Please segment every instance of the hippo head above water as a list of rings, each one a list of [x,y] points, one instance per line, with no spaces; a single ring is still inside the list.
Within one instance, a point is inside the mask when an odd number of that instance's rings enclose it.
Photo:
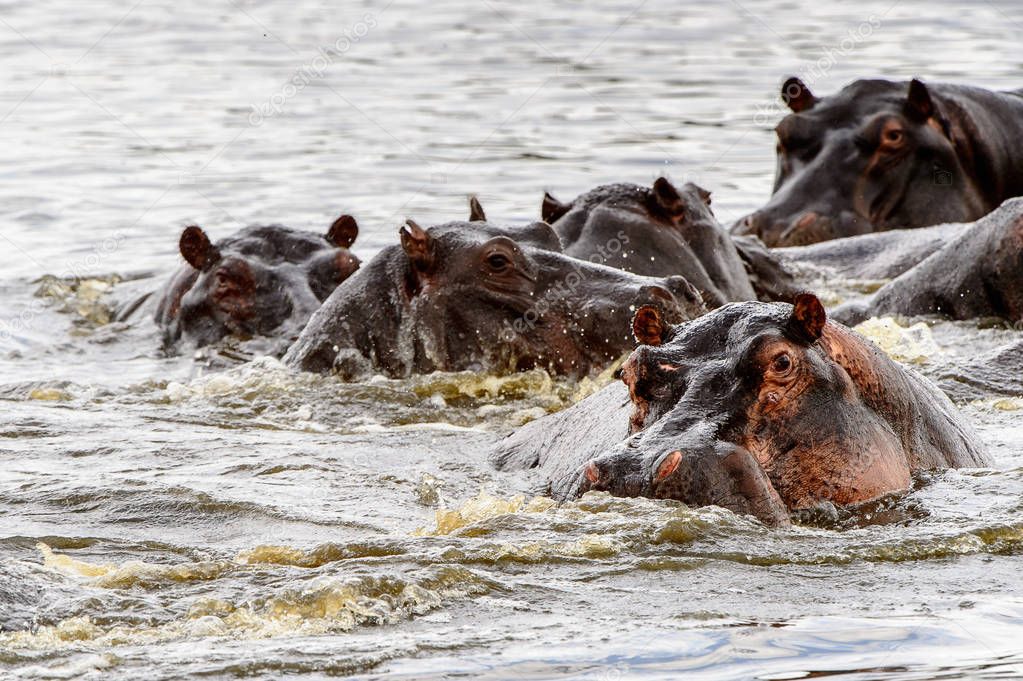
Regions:
[[[184,338],[198,346],[213,343],[228,335],[243,337],[260,336],[295,337],[311,315],[338,285],[359,268],[359,260],[348,251],[358,233],[357,223],[350,215],[343,215],[332,224],[324,236],[281,226],[252,226],[214,244],[199,226],[188,226],[182,233],[178,248],[188,264],[175,274],[158,305],[155,321],[164,328],[166,342],[172,343]]]
[[[626,496],[673,498],[692,504],[719,504],[778,523],[787,509],[809,508],[821,503],[856,504],[909,488],[913,470],[985,463],[975,436],[956,414],[944,394],[916,374],[897,365],[866,339],[842,326],[828,321],[817,297],[801,293],[793,304],[740,303],[727,305],[703,317],[672,328],[663,325],[655,311],[640,310],[636,324],[638,337],[649,344],[635,350],[621,371],[633,405],[629,436],[622,445],[584,465],[579,474],[580,491],[599,489]]]
[[[411,220],[399,230],[400,244],[387,248],[337,291],[314,316],[284,361],[308,371],[335,371],[348,379],[374,371],[400,378],[416,372],[471,370],[512,371],[540,367],[557,374],[580,376],[609,363],[634,347],[629,321],[637,308],[648,303],[672,320],[683,321],[705,311],[698,292],[682,277],[653,278],[643,277],[569,257],[560,252],[560,242],[550,226],[542,222],[519,227],[501,228],[483,220],[482,209],[474,209],[472,222],[452,222],[425,229]]]
[[[758,236],[770,247],[800,245],[888,229],[921,227],[946,222],[971,222],[996,207],[1005,196],[998,196],[1006,174],[1023,174],[1002,166],[992,155],[1007,152],[988,148],[977,138],[981,135],[998,147],[998,125],[982,117],[993,111],[1019,105],[999,102],[997,93],[952,86],[928,86],[916,79],[908,83],[879,80],[858,80],[834,95],[818,99],[798,78],[789,78],[782,87],[782,96],[792,112],[777,125],[777,169],[773,196],[766,206],[737,222],[734,232]],[[979,132],[974,126],[983,124],[987,129]],[[969,114],[971,107],[985,109]]]
[[[622,183],[599,186],[564,204],[546,193],[541,208],[542,217],[552,225],[562,242],[565,254],[648,276],[683,275],[698,289],[709,307],[715,307],[729,301],[754,299],[756,295],[742,258],[730,236],[717,221],[710,207],[711,193],[691,182],[678,188],[662,176],[649,186]]]
[[[541,216],[543,220],[553,225],[575,209],[587,213],[601,205],[619,206],[653,219],[665,226],[686,229],[688,224],[713,220],[713,215],[710,211],[711,193],[691,182],[685,184],[680,190],[664,177],[660,177],[649,187],[625,183],[601,185],[567,203],[560,201],[546,191],[541,204]]]

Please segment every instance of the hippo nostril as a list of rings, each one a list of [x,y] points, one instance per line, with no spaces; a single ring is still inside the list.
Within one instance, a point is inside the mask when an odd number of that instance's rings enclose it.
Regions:
[[[821,217],[816,213],[812,211],[810,211],[803,214],[794,224],[794,228],[798,230],[806,229],[810,227]]]
[[[634,388],[638,382],[642,369],[643,361],[649,352],[646,347],[641,347],[632,353],[620,369],[620,380],[627,385]]]
[[[663,461],[657,467],[654,478],[654,483],[659,483],[675,472],[682,460],[682,454],[678,449],[667,455]]]
[[[748,215],[740,219],[731,230],[738,235],[754,235],[759,236],[758,220],[759,212],[756,212]]]
[[[703,304],[703,298],[699,291],[686,277],[679,275],[673,275],[664,279],[666,287],[671,293],[673,297],[673,301],[680,301],[686,303],[694,303]]]

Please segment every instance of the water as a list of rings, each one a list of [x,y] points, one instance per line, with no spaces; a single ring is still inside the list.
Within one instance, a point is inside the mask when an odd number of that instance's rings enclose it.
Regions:
[[[1004,88],[1023,85],[1023,9],[1016,2],[702,3],[408,3],[143,2],[134,4],[4,2],[0,14],[0,141],[5,152],[0,197],[0,456],[0,676],[15,678],[278,678],[285,675],[421,678],[800,678],[829,675],[850,679],[1007,678],[1023,674],[1023,608],[1018,557],[1023,549],[1023,400],[993,394],[961,405],[992,447],[996,469],[926,475],[911,494],[852,517],[814,518],[789,530],[770,530],[724,511],[594,495],[558,508],[535,496],[536,478],[492,471],[484,449],[516,424],[571,403],[602,381],[571,385],[536,372],[506,379],[458,374],[352,385],[291,373],[270,359],[237,363],[259,349],[223,346],[199,358],[162,356],[149,323],[107,324],[109,303],[160,283],[177,264],[176,241],[184,224],[200,223],[216,238],[254,221],[323,230],[342,210],[357,215],[362,229],[356,250],[364,258],[389,243],[406,215],[425,225],[466,215],[466,195],[476,192],[495,221],[523,222],[537,215],[544,188],[564,199],[607,181],[695,180],[713,191],[717,216],[727,223],[766,200],[772,182],[776,90],[785,75],[797,73],[823,94],[858,76],[922,77]],[[1011,330],[941,322],[908,332],[878,321],[870,331],[891,352],[939,378],[979,351],[1019,337]],[[337,51],[319,76],[318,47]]]

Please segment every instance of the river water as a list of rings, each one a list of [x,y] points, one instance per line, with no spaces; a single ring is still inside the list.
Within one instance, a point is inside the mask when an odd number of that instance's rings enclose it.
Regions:
[[[609,378],[569,384],[536,372],[511,377],[444,375],[352,385],[290,372],[252,347],[221,346],[198,356],[164,356],[148,319],[109,323],[111,305],[161,283],[179,263],[175,245],[182,226],[198,222],[216,239],[255,221],[322,230],[342,211],[356,214],[362,228],[356,251],[365,258],[392,241],[405,215],[427,225],[465,216],[467,194],[478,193],[492,220],[518,223],[536,216],[544,188],[564,199],[609,181],[694,180],[713,191],[716,214],[726,224],[767,199],[772,180],[777,87],[794,72],[823,94],[858,76],[921,77],[1006,89],[1023,86],[1023,9],[1018,2],[661,2],[469,2],[268,3],[255,1],[78,3],[0,1],[0,142],[4,151],[0,201],[0,675],[6,678],[325,678],[588,678],[789,679],[832,675],[844,679],[1008,678],[1023,675],[1023,417],[1019,396],[972,394],[959,400],[995,455],[995,469],[928,474],[910,494],[851,516],[811,517],[789,530],[771,530],[722,510],[593,495],[558,507],[535,495],[537,478],[492,471],[485,449],[514,425],[571,403]],[[929,323],[912,328],[875,320],[868,330],[886,349],[936,378],[954,375],[961,361],[1023,334],[987,324]],[[828,281],[821,288],[835,299],[856,293],[858,284]]]

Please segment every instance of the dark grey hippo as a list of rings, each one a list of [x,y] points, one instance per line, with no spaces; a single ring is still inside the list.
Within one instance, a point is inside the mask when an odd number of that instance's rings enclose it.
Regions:
[[[243,337],[260,336],[294,339],[313,313],[338,285],[358,269],[360,262],[349,250],[358,235],[358,224],[350,215],[342,215],[322,235],[278,225],[246,227],[233,235],[213,243],[199,226],[190,226],[184,229],[179,242],[179,249],[187,264],[175,273],[160,296],[155,315],[156,322],[164,331],[165,343],[172,344],[183,339],[197,346],[213,343],[228,335]]]
[[[692,182],[677,188],[662,176],[649,187],[622,183],[599,186],[565,204],[546,193],[541,208],[542,218],[551,224],[561,240],[568,255],[647,276],[683,275],[699,290],[708,306],[713,308],[730,301],[754,300],[759,296],[786,297],[794,291],[790,276],[760,243],[747,237],[737,243],[718,222],[711,209],[710,193]]]
[[[834,315],[844,323],[856,323],[873,316],[899,314],[908,316],[937,315],[960,320],[988,317],[997,317],[1015,323],[1023,321],[1023,198],[1010,199],[1001,207],[975,223],[963,228],[939,248],[881,288],[865,303],[844,306],[835,310]]]
[[[817,98],[798,78],[789,78],[782,87],[782,95],[792,112],[777,125],[777,171],[773,195],[764,207],[739,221],[733,228],[734,233],[759,236],[768,247],[793,246],[873,232],[977,220],[1011,197],[1023,195],[1023,91],[997,92],[961,85],[924,83],[920,81],[857,80],[830,97]]]

